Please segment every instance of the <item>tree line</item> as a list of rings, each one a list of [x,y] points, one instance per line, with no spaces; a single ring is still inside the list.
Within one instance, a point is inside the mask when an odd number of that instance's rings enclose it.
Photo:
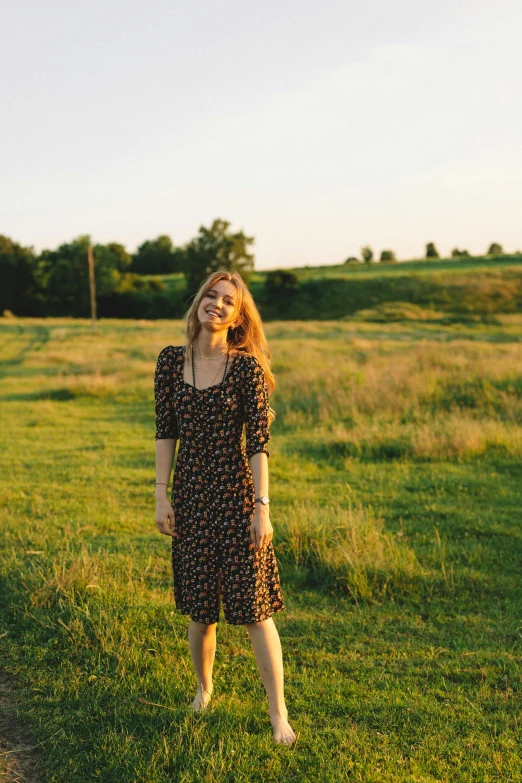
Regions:
[[[361,248],[360,255],[362,257],[351,256],[346,259],[345,263],[357,263],[359,262],[370,263],[378,261],[371,246],[367,245]],[[434,242],[428,242],[425,247],[425,259],[436,259],[441,258]],[[381,251],[379,259],[380,262],[389,263],[395,262],[398,260],[394,250],[386,249]],[[499,256],[504,255],[504,248],[499,242],[492,242],[489,247],[486,255],[491,256]],[[451,258],[472,258],[471,254],[466,250],[455,247],[451,252]]]
[[[115,242],[93,245],[98,312],[101,317],[179,317],[204,278],[218,268],[238,271],[247,282],[254,267],[254,255],[249,251],[255,240],[240,231],[232,233],[228,220],[216,219],[209,228],[201,226],[197,236],[184,245],[176,247],[167,235],[143,242],[134,254],[129,254],[123,245]],[[87,256],[90,239],[88,235],[81,236],[52,250],[44,250],[37,255],[31,247],[25,247],[6,236],[0,235],[0,313],[7,309],[19,316],[61,316],[88,317],[90,313],[89,277]],[[185,282],[178,296],[173,296],[159,275],[182,274]]]
[[[166,234],[144,242],[131,255],[121,243],[95,244],[93,250],[95,272],[98,317],[141,318],[181,318],[201,282],[212,271],[221,268],[239,272],[248,284],[254,265],[254,256],[250,249],[255,240],[242,232],[232,232],[228,221],[216,218],[209,228],[201,226],[196,237],[182,246],[176,246]],[[87,260],[90,236],[81,236],[52,250],[44,250],[39,254],[0,234],[0,314],[6,310],[21,316],[57,316],[90,317],[89,273]],[[277,269],[266,273],[263,285],[251,285],[256,301],[268,317],[285,317],[302,299],[309,311],[317,282],[304,284],[294,270]],[[350,257],[344,263],[371,263],[376,260],[371,246],[361,248],[361,259]],[[394,251],[384,249],[379,256],[381,264],[397,261]],[[440,258],[435,244],[431,242],[426,244],[426,259]],[[489,256],[503,256],[503,247],[498,243],[492,243],[487,251]],[[326,280],[327,300],[338,298],[331,289],[338,283]],[[455,248],[452,253],[453,258],[471,257],[467,251]],[[165,282],[161,276],[174,275],[180,276]]]

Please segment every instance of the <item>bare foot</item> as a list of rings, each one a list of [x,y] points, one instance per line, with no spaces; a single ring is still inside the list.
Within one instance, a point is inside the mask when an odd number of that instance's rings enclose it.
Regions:
[[[291,745],[296,740],[296,736],[286,717],[278,716],[271,719],[273,730],[273,737],[275,742],[286,745]]]
[[[211,687],[210,691],[205,689],[200,683],[197,689],[197,693],[191,705],[192,710],[195,712],[203,711],[207,708],[211,698],[213,687]]]

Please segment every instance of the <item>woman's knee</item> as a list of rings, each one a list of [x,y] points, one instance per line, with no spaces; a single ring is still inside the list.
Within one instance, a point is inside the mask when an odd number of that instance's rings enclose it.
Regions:
[[[190,623],[193,629],[197,632],[203,636],[212,634],[216,632],[218,622],[210,623],[205,623],[197,621],[191,619]]]
[[[245,627],[249,633],[252,632],[258,632],[263,631],[273,623],[271,616],[265,620],[251,623],[244,623]]]

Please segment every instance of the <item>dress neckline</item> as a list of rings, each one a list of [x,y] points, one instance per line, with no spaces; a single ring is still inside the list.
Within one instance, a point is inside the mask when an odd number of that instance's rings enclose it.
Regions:
[[[230,363],[228,371],[225,377],[219,382],[203,388],[199,388],[184,380],[184,374],[185,352],[186,346],[182,345],[181,348],[182,365],[181,363],[181,380],[184,385],[198,392],[202,392],[211,389],[219,387],[225,384],[232,372],[232,371],[236,364],[236,360],[240,354],[240,353],[233,357]]]

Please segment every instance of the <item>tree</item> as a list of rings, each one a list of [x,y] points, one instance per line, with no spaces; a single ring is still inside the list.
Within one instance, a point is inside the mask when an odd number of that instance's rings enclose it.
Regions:
[[[36,259],[32,248],[23,247],[6,236],[0,234],[0,278],[2,282],[0,289],[0,314],[5,309],[9,309],[17,315],[32,314],[39,314],[37,306],[35,311],[35,307],[37,296],[37,284],[35,279]]]
[[[361,248],[361,256],[364,262],[367,263],[371,263],[373,260],[374,256],[372,248],[369,246],[365,246]]]
[[[46,312],[51,315],[88,317],[90,313],[90,300],[89,277],[87,258],[87,250],[90,240],[89,235],[83,235],[69,243],[64,244],[54,251],[44,250],[38,260],[37,276],[46,304]],[[108,296],[116,290],[120,282],[121,274],[118,267],[120,262],[117,253],[102,244],[93,247],[97,296]]]
[[[426,258],[440,258],[440,256],[438,252],[434,243],[430,242],[426,244]]]
[[[502,245],[498,243],[495,242],[490,245],[487,255],[502,255],[504,254],[504,250]]]
[[[380,262],[394,262],[397,260],[394,251],[390,250],[383,250],[380,255]]]
[[[254,238],[248,237],[241,231],[234,233],[229,232],[230,222],[220,219],[215,219],[210,228],[200,227],[198,236],[188,243],[181,252],[181,267],[186,278],[188,299],[194,294],[204,279],[212,272],[221,269],[239,272],[245,281],[248,281],[249,273],[254,269],[254,255],[248,252],[248,247],[254,243]]]
[[[452,259],[453,258],[466,257],[470,257],[470,253],[466,250],[461,250],[457,248],[454,248],[451,252]]]
[[[168,235],[162,235],[153,240],[147,240],[141,245],[133,256],[130,271],[140,274],[168,274],[181,271],[179,251],[176,250],[171,239]]]
[[[127,251],[124,246],[118,243],[112,242],[103,247],[114,256],[116,260],[118,270],[122,273],[129,272],[132,261],[132,256]]]
[[[357,257],[351,256],[344,261],[345,264],[359,263],[359,259]]]

